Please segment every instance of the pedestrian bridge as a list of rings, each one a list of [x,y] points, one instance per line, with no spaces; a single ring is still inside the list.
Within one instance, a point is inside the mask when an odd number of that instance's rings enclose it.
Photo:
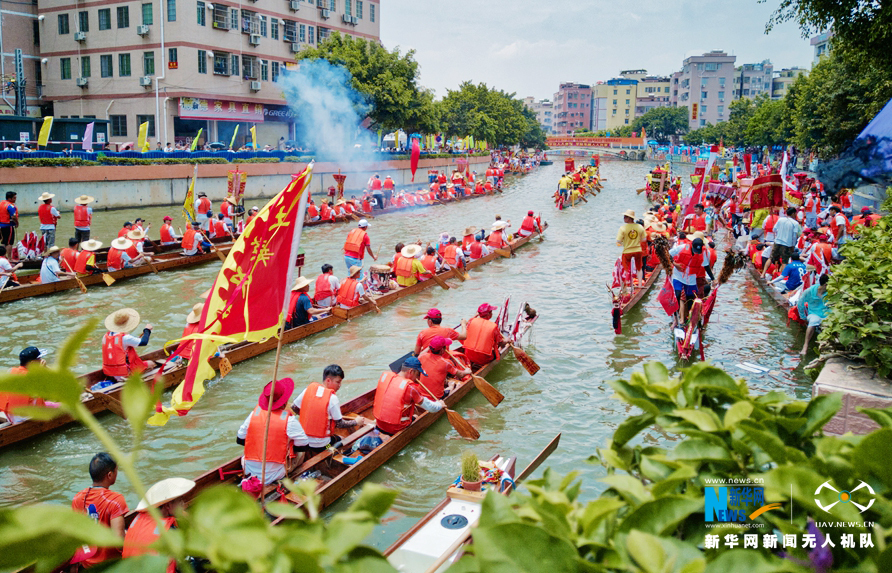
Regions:
[[[645,160],[651,152],[644,137],[623,138],[603,137],[559,136],[548,138],[547,143],[549,147],[549,152],[553,154],[578,156],[596,154],[605,157],[610,157],[633,160]]]

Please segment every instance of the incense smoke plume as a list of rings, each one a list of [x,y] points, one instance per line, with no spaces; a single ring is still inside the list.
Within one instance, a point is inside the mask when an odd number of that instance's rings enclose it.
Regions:
[[[347,162],[365,159],[372,160],[368,156],[375,141],[370,132],[361,126],[366,115],[372,107],[367,97],[351,88],[352,76],[345,67],[332,65],[327,60],[301,60],[298,70],[283,73],[278,82],[283,90],[287,103],[296,116],[296,140],[298,145],[307,148],[315,154],[316,158],[329,161]]]

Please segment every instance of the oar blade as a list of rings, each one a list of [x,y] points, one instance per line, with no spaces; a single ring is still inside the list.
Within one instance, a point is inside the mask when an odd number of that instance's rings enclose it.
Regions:
[[[495,252],[502,256],[502,257],[509,258],[512,256],[510,249],[504,248],[494,248]]]
[[[540,366],[527,354],[517,347],[513,347],[513,350],[515,357],[518,361],[527,371],[531,376],[535,375],[540,370]]]
[[[459,414],[453,410],[446,409],[446,411],[449,422],[462,437],[473,440],[477,440],[480,436],[480,433],[466,420]]]
[[[450,286],[446,283],[444,279],[437,274],[435,272],[432,276],[432,277],[435,281],[440,286],[445,290],[449,290]]]
[[[399,358],[393,362],[389,365],[390,370],[395,373],[399,373],[401,369],[403,364],[409,357],[413,356],[413,352],[408,352],[403,356]]]
[[[481,377],[471,375],[476,387],[491,404],[494,407],[499,405],[504,399],[504,395],[500,392],[487,381]]]
[[[102,278],[106,285],[110,286],[116,282],[116,279],[109,274],[103,272],[102,277]]]

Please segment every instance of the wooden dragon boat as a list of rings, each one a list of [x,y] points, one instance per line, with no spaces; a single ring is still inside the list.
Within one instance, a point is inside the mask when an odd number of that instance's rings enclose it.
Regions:
[[[329,315],[307,324],[286,330],[283,336],[283,344],[292,343],[362,315],[416,293],[438,285],[442,281],[456,277],[457,270],[449,269],[438,273],[437,280],[433,278],[418,282],[414,285],[383,294],[372,301],[334,315]],[[73,423],[74,419],[67,415],[48,420],[27,419],[14,424],[0,424],[0,449]],[[123,417],[123,408],[120,403],[123,384],[116,384],[94,392],[87,392],[84,397],[84,403],[93,414],[110,411]],[[232,365],[242,362],[275,349],[278,343],[277,336],[261,342],[243,342],[221,348],[219,353],[227,358]],[[187,368],[186,363],[180,362],[169,365],[162,378],[165,390],[175,386],[184,379]],[[163,363],[176,347],[169,347],[141,355],[142,359]],[[100,368],[81,377],[86,389],[106,379]],[[499,253],[492,253],[468,264],[468,270],[479,267],[500,257]],[[510,242],[512,251],[529,242],[535,235]],[[218,372],[222,356],[215,356],[210,359],[210,365]],[[144,377],[147,383],[151,382],[158,370],[151,370]],[[543,229],[547,228],[547,223],[543,223]]]
[[[482,503],[487,491],[468,491],[452,485],[447,490],[445,498],[415,525],[383,552],[389,562],[399,571],[409,573],[422,573],[445,570],[462,555],[464,546],[472,536],[472,530],[480,519]],[[558,446],[562,434],[558,434],[520,474],[515,473],[516,458],[497,455],[480,467],[497,468],[510,479],[501,478],[499,486],[491,486],[494,491],[507,495],[542,464]]]
[[[622,334],[621,320],[623,316],[633,309],[653,286],[661,274],[662,270],[662,266],[658,266],[651,271],[643,273],[643,283],[638,287],[633,286],[631,292],[628,291],[624,288],[616,295],[608,283],[607,287],[611,294],[612,304],[611,310],[613,325],[616,334]]]

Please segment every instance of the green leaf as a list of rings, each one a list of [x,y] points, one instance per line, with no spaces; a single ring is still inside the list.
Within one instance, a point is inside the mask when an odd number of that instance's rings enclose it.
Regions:
[[[329,523],[324,536],[328,553],[320,563],[324,565],[330,565],[355,548],[373,531],[377,520],[372,520],[367,512],[354,512],[348,511],[336,514]]]
[[[170,562],[170,558],[160,555],[143,555],[135,557],[130,557],[125,560],[118,561],[109,567],[102,569],[102,573],[166,573],[168,567]]]
[[[39,421],[48,421],[67,414],[67,411],[63,408],[56,408],[45,406],[39,406],[33,405],[31,406],[23,406],[15,408],[13,413],[17,415]]]
[[[519,523],[511,523],[490,527],[479,527],[475,530],[473,540],[473,550],[482,571],[489,573],[536,573],[571,572],[577,570],[577,551],[571,543],[563,538],[557,537],[536,526]]]
[[[604,477],[599,480],[612,488],[631,504],[637,506],[644,502],[653,499],[652,494],[646,490],[643,484],[638,480],[628,475],[619,474]]]
[[[333,565],[330,570],[334,573],[396,573],[397,570],[381,555],[349,555],[345,562]],[[299,569],[294,570],[299,572]]]
[[[656,535],[671,535],[681,522],[693,513],[703,510],[704,504],[703,499],[695,499],[688,497],[673,495],[659,498],[641,505],[625,518],[619,527],[619,531],[630,532],[635,530]]]
[[[777,463],[781,464],[786,463],[787,459],[786,449],[784,444],[776,434],[762,430],[760,426],[754,422],[747,420],[740,423],[739,428],[760,448]]]
[[[135,442],[139,444],[148,418],[153,411],[155,405],[160,398],[164,386],[162,382],[155,383],[153,392],[143,380],[141,374],[135,373],[126,379],[121,395],[122,406],[131,427]]]
[[[660,573],[666,560],[666,556],[660,543],[654,536],[639,531],[633,530],[628,533],[626,546],[627,550],[638,566],[646,573]]]
[[[621,508],[627,506],[626,502],[616,498],[608,497],[601,497],[587,504],[579,521],[583,529],[583,537],[590,539],[594,534],[595,530],[604,519],[618,511]]]
[[[672,493],[679,485],[695,478],[700,474],[692,467],[688,465],[683,465],[670,475],[652,485],[651,490],[655,496],[662,496]]]
[[[718,445],[699,438],[692,438],[680,442],[672,453],[674,459],[679,460],[702,461],[731,461],[731,456],[727,447]]]
[[[381,519],[387,512],[392,505],[399,492],[391,488],[387,488],[373,483],[369,483],[363,486],[359,496],[350,506],[348,511],[353,512],[367,512],[376,521]]]
[[[852,461],[855,467],[866,470],[880,479],[888,488],[892,488],[892,465],[890,461],[892,457],[892,428],[882,428],[872,432],[864,437],[851,453]]]
[[[641,431],[652,425],[655,417],[653,414],[644,414],[635,416],[628,418],[619,425],[615,431],[613,437],[613,442],[618,446],[622,446],[637,435]]]
[[[481,511],[479,525],[489,527],[504,523],[515,522],[519,522],[520,518],[513,510],[508,496],[503,495],[490,491],[485,496],[481,506]],[[515,497],[513,493],[511,497]]]
[[[750,402],[740,401],[733,404],[725,413],[723,421],[723,425],[726,430],[731,430],[742,420],[749,418],[753,411],[753,406]]]
[[[810,436],[821,429],[836,413],[841,408],[841,393],[834,393],[832,394],[822,395],[815,397],[809,402],[804,415],[807,419],[807,423],[800,432],[801,436],[806,437]]]
[[[40,365],[32,365],[26,374],[0,376],[0,392],[17,393],[39,398],[49,401],[60,403],[69,413],[74,411],[79,403],[83,387],[82,383],[72,374],[68,372],[56,372]]]
[[[880,426],[885,428],[892,427],[892,407],[881,409],[876,409],[857,407],[857,411],[864,414],[870,418]]]
[[[710,410],[702,409],[703,410],[691,409],[680,409],[672,411],[672,415],[679,417],[692,424],[702,431],[709,432],[715,432],[720,430],[721,424],[716,414]]]

